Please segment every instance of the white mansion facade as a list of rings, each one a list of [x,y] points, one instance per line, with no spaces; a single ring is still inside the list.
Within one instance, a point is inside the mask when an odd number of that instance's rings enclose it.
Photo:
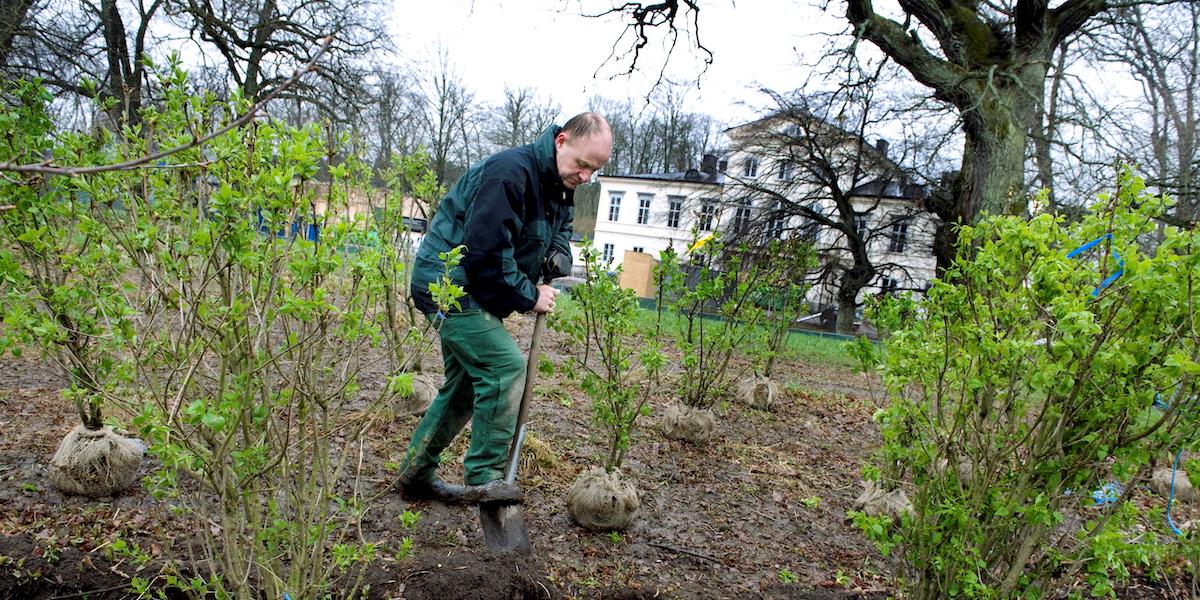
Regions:
[[[807,299],[816,310],[834,305],[838,279],[846,262],[852,260],[845,232],[805,217],[809,213],[838,221],[838,206],[833,197],[803,178],[804,163],[772,149],[770,143],[756,143],[768,137],[772,128],[788,127],[786,119],[768,118],[726,131],[734,147],[719,164],[715,156],[705,155],[701,168],[683,172],[599,176],[600,191],[592,243],[614,269],[624,261],[626,252],[646,253],[654,257],[669,246],[683,253],[695,238],[716,230],[727,236],[752,229],[761,239],[804,236],[815,246],[822,265],[810,275],[812,286]],[[860,176],[839,181],[842,199],[853,207],[853,220],[878,274],[859,294],[860,302],[865,295],[900,290],[923,291],[936,272],[932,243],[938,220],[922,207],[926,190],[890,175],[899,171],[886,157],[882,145],[869,147],[871,160]]]

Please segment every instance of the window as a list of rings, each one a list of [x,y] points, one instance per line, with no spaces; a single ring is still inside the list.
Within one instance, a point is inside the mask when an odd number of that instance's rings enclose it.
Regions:
[[[625,192],[610,192],[610,202],[608,220],[612,222],[618,221],[619,217],[621,201]]]
[[[669,206],[667,218],[667,226],[673,228],[679,228],[683,204],[683,198],[678,196],[672,196],[668,198],[669,202]]]
[[[614,259],[615,249],[614,245],[610,243],[606,243],[603,245],[602,256],[602,262],[606,264],[610,264]]]
[[[791,181],[794,177],[794,169],[795,165],[793,162],[784,160],[778,163],[778,179],[782,181]]]
[[[812,243],[816,243],[820,229],[820,225],[817,220],[808,216],[804,216],[800,230],[800,234],[802,238]],[[808,213],[820,215],[820,206],[816,204],[810,204],[807,208]]]
[[[737,233],[743,233],[749,228],[751,219],[752,201],[750,197],[746,197],[739,200],[734,217],[733,229]]]
[[[758,159],[753,157],[748,157],[745,161],[743,171],[743,176],[745,177],[752,178],[757,176],[759,165]]]
[[[778,240],[782,239],[786,224],[787,218],[783,211],[784,207],[783,200],[776,200],[774,204],[770,218],[768,222],[767,233],[769,238]]]
[[[648,224],[650,216],[650,209],[652,198],[652,194],[648,194],[638,193],[639,205],[637,217],[637,224]]]
[[[716,214],[716,206],[714,202],[710,200],[705,200],[702,204],[700,214],[698,228],[701,231],[712,231]]]
[[[633,252],[638,253],[644,253],[644,247],[634,246],[632,249]]]
[[[881,292],[886,295],[890,295],[895,293],[899,287],[899,281],[896,279],[889,276],[885,276],[882,281],[881,286]]]
[[[892,224],[888,251],[892,253],[903,253],[905,249],[907,241],[907,225],[906,221]]]

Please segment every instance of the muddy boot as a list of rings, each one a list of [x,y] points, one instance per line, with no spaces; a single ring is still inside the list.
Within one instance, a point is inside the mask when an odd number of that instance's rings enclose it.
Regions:
[[[468,490],[465,486],[450,484],[438,479],[434,479],[430,481],[422,480],[415,481],[401,480],[396,487],[400,494],[405,500],[412,501],[430,500],[440,502],[444,504],[459,504],[470,503],[462,499]]]

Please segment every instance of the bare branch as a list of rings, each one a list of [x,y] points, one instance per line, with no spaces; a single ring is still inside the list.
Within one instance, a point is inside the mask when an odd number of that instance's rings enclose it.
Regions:
[[[119,163],[86,167],[57,167],[48,162],[35,163],[16,165],[9,162],[0,163],[0,171],[35,174],[72,176],[133,169],[145,166],[154,161],[200,146],[217,137],[251,122],[265,105],[280,95],[301,79],[304,74],[317,69],[316,65],[333,41],[333,37],[327,37],[310,62],[302,68],[296,71],[288,80],[253,104],[238,118],[218,130],[168,149]]]
[[[628,2],[598,13],[583,15],[590,18],[600,18],[612,15],[628,15],[630,19],[621,35],[615,40],[609,55],[596,71],[611,63],[628,59],[628,68],[618,76],[627,76],[636,71],[642,58],[642,52],[651,40],[651,32],[661,27],[666,26],[665,38],[669,43],[654,85],[655,88],[664,81],[666,68],[677,47],[680,35],[690,33],[694,41],[695,48],[704,54],[704,67],[697,76],[698,82],[713,62],[714,56],[712,51],[706,47],[700,37],[700,6],[696,0],[665,0],[661,2],[647,5],[641,2]],[[629,36],[633,37],[627,48],[622,49],[621,43]],[[680,27],[680,20],[687,25]]]

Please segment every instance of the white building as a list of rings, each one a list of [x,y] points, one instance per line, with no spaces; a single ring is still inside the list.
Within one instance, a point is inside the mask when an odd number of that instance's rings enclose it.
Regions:
[[[731,224],[735,230],[756,219],[765,220],[765,228],[772,236],[799,235],[811,240],[823,266],[815,275],[809,299],[816,306],[833,306],[843,277],[851,276],[854,269],[868,264],[874,272],[856,298],[860,303],[864,295],[899,290],[923,291],[935,274],[936,261],[931,248],[939,222],[923,205],[927,193],[923,187],[910,184],[900,168],[887,155],[888,146],[883,140],[874,145],[801,109],[791,109],[727,130],[731,143],[726,193],[739,213]],[[865,255],[855,260],[855,248],[845,230],[853,222],[853,232],[864,241]]]
[[[697,234],[719,229],[726,239],[752,233],[760,243],[774,237],[804,236],[815,246],[822,266],[811,274],[810,304],[815,308],[833,307],[841,280],[854,266],[854,254],[843,229],[844,214],[853,214],[854,231],[865,240],[866,255],[875,272],[857,296],[859,302],[868,294],[901,290],[924,290],[936,272],[932,244],[938,222],[922,205],[926,193],[922,187],[905,183],[896,164],[886,158],[886,146],[868,146],[856,137],[807,115],[799,120],[792,114],[774,116],[727,130],[733,148],[719,166],[715,157],[706,156],[701,169],[674,173],[601,176],[593,244],[614,267],[621,264],[627,251],[657,254],[669,245],[683,252]],[[835,180],[821,180],[820,172],[835,172]],[[803,139],[810,141],[807,149],[796,142]]]
[[[647,253],[656,256],[670,245],[682,253],[692,241],[693,227],[702,234],[717,227],[724,179],[716,170],[716,160],[711,156],[702,169],[676,173],[609,176],[599,176],[600,190],[593,241],[595,247],[614,268],[622,263],[626,251]],[[580,255],[575,251],[577,264]]]

